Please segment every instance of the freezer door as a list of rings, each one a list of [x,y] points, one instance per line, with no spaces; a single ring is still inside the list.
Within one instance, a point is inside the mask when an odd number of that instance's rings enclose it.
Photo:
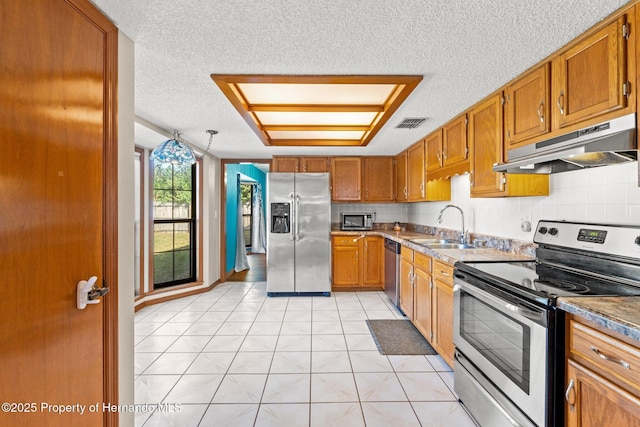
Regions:
[[[293,214],[293,206],[290,206],[290,214],[293,218],[287,231],[278,224],[272,228],[272,221],[279,220],[276,212],[272,212],[272,204],[281,203],[291,203],[294,195],[294,173],[267,173],[267,215],[268,221],[267,232],[267,292],[294,292],[294,255]]]
[[[331,212],[329,178],[329,174],[323,173],[297,173],[295,177],[295,190],[294,223],[292,227],[295,237],[295,292],[331,292],[330,271],[330,232]]]

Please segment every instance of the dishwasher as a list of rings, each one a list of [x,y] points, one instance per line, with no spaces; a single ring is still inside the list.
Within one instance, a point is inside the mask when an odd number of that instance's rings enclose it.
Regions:
[[[385,238],[385,257],[384,261],[385,269],[384,292],[395,306],[399,308],[399,275],[400,259],[401,245],[391,239]]]

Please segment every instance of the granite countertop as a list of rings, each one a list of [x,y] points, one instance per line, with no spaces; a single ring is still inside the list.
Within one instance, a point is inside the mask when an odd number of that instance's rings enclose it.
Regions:
[[[578,316],[635,340],[640,341],[640,297],[588,297],[560,297],[557,302],[558,308]]]
[[[496,261],[533,260],[533,258],[528,256],[502,251],[494,248],[479,247],[481,248],[457,249],[433,249],[411,242],[410,239],[423,238],[441,238],[433,235],[414,232],[383,230],[359,231],[350,231],[332,230],[331,235],[376,235],[391,239],[413,250],[443,261],[450,264],[453,264],[458,261],[466,261],[470,262],[479,261]]]

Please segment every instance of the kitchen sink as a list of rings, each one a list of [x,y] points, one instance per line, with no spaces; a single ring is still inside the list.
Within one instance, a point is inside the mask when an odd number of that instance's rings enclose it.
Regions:
[[[453,241],[449,240],[440,239],[432,238],[418,238],[416,239],[411,239],[410,241],[417,244],[422,245],[443,244],[454,243]]]
[[[423,247],[424,246],[431,249],[467,249],[474,248],[474,246],[473,245],[458,243],[436,243],[432,244],[423,244]]]
[[[474,248],[474,245],[464,244],[455,241],[443,239],[429,238],[418,238],[409,240],[412,242],[431,249],[465,249]]]

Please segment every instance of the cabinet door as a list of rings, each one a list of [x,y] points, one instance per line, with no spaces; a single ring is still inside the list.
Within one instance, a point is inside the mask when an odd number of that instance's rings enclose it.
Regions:
[[[541,135],[550,131],[550,97],[551,93],[550,70],[550,63],[546,63],[516,81],[507,88],[505,108],[506,134],[506,142],[509,148],[526,145],[521,143],[535,136]]]
[[[360,282],[360,252],[359,245],[352,245],[346,246],[338,245],[334,245],[332,249],[332,279],[333,287],[347,286],[348,287],[358,286]]]
[[[397,202],[404,202],[408,201],[407,174],[407,168],[408,156],[406,150],[396,156],[395,160],[396,168],[396,189],[395,193]]]
[[[565,425],[570,427],[587,426],[601,426],[640,427],[640,399],[572,360],[568,360],[567,379],[565,398]]]
[[[449,166],[467,160],[468,156],[467,133],[467,117],[465,113],[454,120],[445,125],[443,129],[442,158],[442,162],[443,166]]]
[[[425,139],[426,161],[426,169],[427,173],[432,172],[437,170],[443,166],[443,132],[441,128],[439,130],[430,135]]]
[[[394,157],[364,157],[363,160],[364,201],[371,201],[390,202],[395,200],[395,180]]]
[[[423,140],[411,146],[408,150],[408,200],[411,201],[425,200],[425,145]]]
[[[453,367],[453,358],[455,348],[453,342],[453,286],[435,278],[434,283],[433,298],[434,324],[432,325],[433,335],[433,346],[449,366]]]
[[[472,196],[501,193],[505,191],[506,178],[504,174],[493,172],[493,163],[503,162],[502,95],[498,94],[489,98],[471,110],[469,114],[469,128],[471,155],[471,192]]]
[[[431,287],[432,280],[431,275],[427,272],[419,268],[414,267],[415,279],[415,293],[414,298],[415,302],[414,307],[414,324],[419,331],[430,341],[432,341],[432,285]]]
[[[364,238],[364,254],[363,277],[363,286],[373,286],[382,285],[384,281],[384,239],[379,236],[368,236]]]
[[[553,63],[553,98],[557,108],[553,108],[556,126],[561,128],[612,111],[625,108],[627,104],[626,90],[622,87],[627,81],[627,41],[623,33],[627,18],[625,14],[559,55]]]
[[[299,172],[299,157],[273,157],[273,166],[274,172],[288,172],[290,173],[295,172]]]
[[[331,172],[332,194],[332,200],[337,201],[361,201],[361,157],[337,157],[331,159]]]
[[[403,258],[400,263],[400,308],[409,320],[414,320],[413,312],[414,296],[413,264],[407,260]]]
[[[300,166],[301,172],[312,173],[324,173],[329,172],[330,167],[330,163],[329,158],[325,157],[302,157],[300,160]]]

